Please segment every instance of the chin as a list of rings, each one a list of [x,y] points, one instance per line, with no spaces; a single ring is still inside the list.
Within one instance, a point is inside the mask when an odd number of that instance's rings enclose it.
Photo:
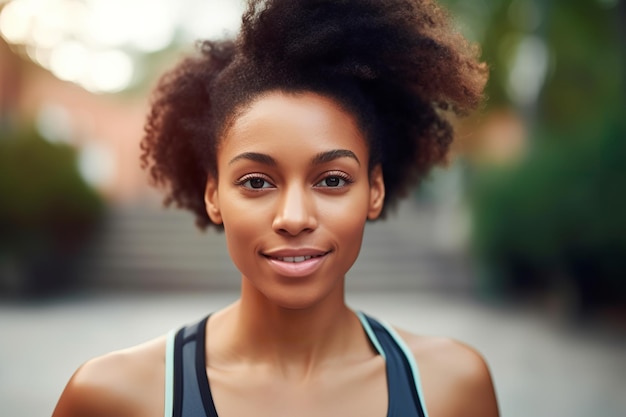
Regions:
[[[305,310],[313,308],[323,303],[327,300],[336,298],[338,296],[343,297],[343,280],[330,286],[315,285],[296,285],[290,284],[284,285],[255,287],[262,297],[271,304],[277,307],[290,310]]]

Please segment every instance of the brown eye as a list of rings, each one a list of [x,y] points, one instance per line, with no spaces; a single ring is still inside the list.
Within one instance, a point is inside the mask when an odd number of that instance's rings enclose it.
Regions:
[[[274,185],[267,179],[262,176],[253,174],[251,175],[247,175],[235,182],[236,185],[250,190],[260,190],[265,189],[274,188]]]
[[[336,175],[331,175],[326,177],[315,185],[318,187],[329,188],[338,188],[343,187],[347,185],[349,181],[346,179]]]
[[[341,179],[337,177],[329,177],[324,180],[325,185],[329,187],[336,187],[340,185],[341,183]]]
[[[264,179],[260,178],[254,178],[249,180],[250,186],[251,188],[255,189],[259,189],[264,188],[264,184],[267,182]]]

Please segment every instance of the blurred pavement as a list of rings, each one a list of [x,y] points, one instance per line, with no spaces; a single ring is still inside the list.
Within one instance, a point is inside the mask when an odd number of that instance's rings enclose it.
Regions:
[[[488,307],[462,296],[420,291],[382,292],[352,292],[348,298],[350,305],[413,332],[454,337],[476,347],[487,359],[493,373],[502,416],[513,417],[624,417],[626,409],[626,341],[609,333],[578,329],[537,313],[520,309]],[[50,415],[56,401],[72,372],[88,358],[150,339],[184,323],[195,320],[233,301],[236,297],[236,291],[208,291],[203,292],[145,293],[95,293],[31,304],[0,303],[0,416],[25,417]]]

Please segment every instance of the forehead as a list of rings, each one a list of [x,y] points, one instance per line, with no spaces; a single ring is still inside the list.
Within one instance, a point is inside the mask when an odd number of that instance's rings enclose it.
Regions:
[[[367,143],[363,134],[357,124],[354,116],[343,109],[335,100],[312,92],[288,93],[275,91],[264,94],[256,99],[241,112],[225,133],[219,147],[219,154],[252,151],[265,153],[273,151],[303,151],[305,145],[313,145],[317,148],[340,149],[350,149],[361,154],[361,156],[367,156],[368,150]]]

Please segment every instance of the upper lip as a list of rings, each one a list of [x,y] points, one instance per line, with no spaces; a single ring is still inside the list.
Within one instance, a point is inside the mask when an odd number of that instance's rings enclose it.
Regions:
[[[263,252],[262,253],[263,256],[274,258],[296,257],[303,256],[309,256],[313,257],[325,255],[332,251],[328,250],[324,250],[313,248],[287,248],[285,249],[280,249]]]

